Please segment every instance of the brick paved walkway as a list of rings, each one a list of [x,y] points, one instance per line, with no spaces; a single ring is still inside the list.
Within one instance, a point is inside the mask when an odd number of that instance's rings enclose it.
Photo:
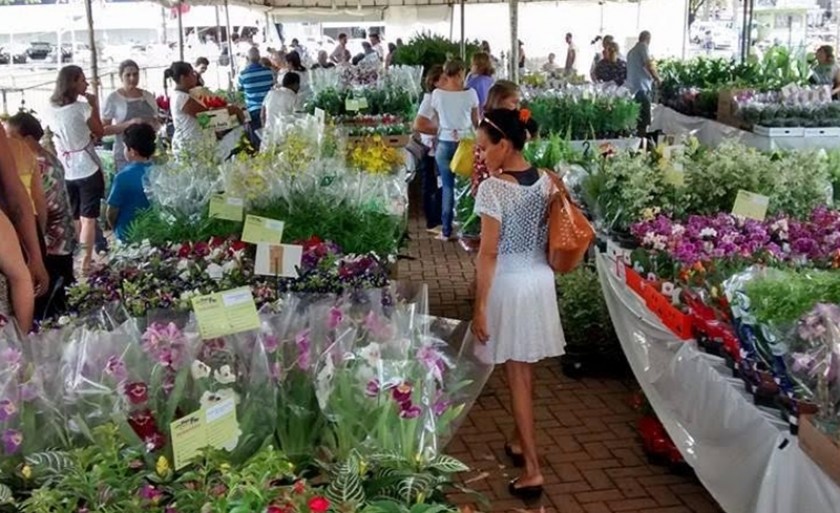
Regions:
[[[633,428],[637,416],[627,402],[635,386],[632,380],[587,379],[575,380],[564,376],[556,360],[541,363],[535,377],[535,397],[538,440],[546,483],[544,496],[535,504],[526,504],[507,493],[507,482],[517,475],[517,469],[509,468],[503,449],[506,435],[512,430],[513,422],[503,373],[497,368],[462,428],[448,448],[448,452],[471,466],[473,470],[462,478],[468,486],[486,495],[491,501],[492,512],[600,513],[716,513],[720,511],[715,502],[694,478],[674,475],[664,468],[647,462]],[[454,243],[439,242],[426,234],[420,221],[412,221],[410,246],[403,253],[417,260],[402,260],[399,269],[400,279],[428,283],[431,308],[432,315],[468,320],[471,316],[473,259]],[[471,497],[460,495],[451,496],[456,503],[472,503]]]

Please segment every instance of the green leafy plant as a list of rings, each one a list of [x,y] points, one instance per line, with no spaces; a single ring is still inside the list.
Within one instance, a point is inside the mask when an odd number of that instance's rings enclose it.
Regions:
[[[528,107],[531,111],[534,119],[540,125],[540,134],[546,137],[553,133],[566,134],[567,138],[575,140],[594,139],[614,139],[632,135],[635,129],[639,111],[639,105],[628,97],[616,96],[605,94],[591,96],[567,94],[559,94],[555,92],[547,92],[528,100]]]
[[[393,60],[393,64],[416,66],[422,66],[424,75],[431,66],[444,64],[448,60],[460,56],[460,43],[445,38],[431,33],[423,32],[413,37],[405,44],[398,48]],[[472,55],[480,50],[478,41],[468,41],[466,45],[466,62],[470,61]]]
[[[590,265],[582,265],[570,273],[557,275],[556,283],[558,303],[568,350],[576,352],[592,352],[599,353],[620,351],[620,347],[602,291],[596,270]]]
[[[813,308],[817,303],[840,304],[840,273],[826,271],[806,270],[808,271],[776,270],[749,282],[746,287],[746,293],[750,300],[751,312],[759,323],[778,327],[791,325]]]

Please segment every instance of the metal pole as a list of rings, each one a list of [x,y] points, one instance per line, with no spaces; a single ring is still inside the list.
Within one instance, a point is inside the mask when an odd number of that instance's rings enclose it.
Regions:
[[[686,0],[685,5],[684,28],[682,44],[681,58],[686,60],[687,44],[689,38],[690,18],[690,0]]]
[[[222,43],[221,35],[222,31],[221,30],[221,22],[219,6],[217,4],[215,7],[216,31],[215,37],[216,41],[215,42],[218,48],[221,49],[221,41]]]
[[[749,0],[743,0],[742,26],[741,43],[741,62],[746,62],[747,56],[748,55],[747,48],[750,29],[748,26],[748,4]]]
[[[182,2],[179,0],[176,5],[177,11],[178,32],[179,52],[179,61],[185,61],[184,40],[184,33],[182,15]]]
[[[509,15],[511,40],[510,59],[509,65],[510,71],[510,79],[513,81],[518,83],[519,79],[519,43],[518,34],[518,0],[509,0]]]
[[[449,38],[451,41],[454,37],[454,5],[451,4],[449,5],[450,9],[450,23]]]
[[[91,67],[92,83],[94,91],[93,93],[98,97],[100,89],[97,56],[96,41],[92,8],[92,0],[85,0],[85,7],[87,20],[89,40],[91,61]]]
[[[460,55],[462,60],[466,60],[466,50],[465,27],[465,0],[460,0],[460,33],[461,37],[460,44]]]
[[[234,52],[231,35],[231,29],[229,11],[229,5],[228,0],[225,0],[224,5],[225,11],[227,38],[227,42],[229,54],[230,75],[230,79],[231,83],[236,73],[236,69]]]

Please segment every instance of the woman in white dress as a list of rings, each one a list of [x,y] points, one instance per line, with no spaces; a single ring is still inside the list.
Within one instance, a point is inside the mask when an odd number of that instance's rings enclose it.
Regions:
[[[151,124],[155,129],[159,128],[158,115],[158,109],[154,95],[150,92],[139,87],[140,70],[138,64],[130,59],[121,63],[119,67],[119,75],[122,81],[122,87],[110,94],[105,101],[102,117],[105,135],[116,135],[113,152],[116,171],[120,171],[127,164],[123,139],[123,134],[128,127],[134,124],[143,123]]]
[[[541,494],[543,482],[536,445],[533,406],[533,364],[543,359],[563,355],[565,343],[555,296],[554,273],[547,263],[547,216],[548,200],[554,186],[546,174],[536,169],[523,158],[522,151],[530,133],[536,133],[536,128],[527,110],[496,109],[488,112],[479,127],[476,143],[492,175],[478,187],[475,211],[481,218],[481,244],[477,261],[477,290],[472,329],[488,359],[497,364],[504,364],[512,397],[512,407],[516,428],[505,450],[516,466],[524,466],[524,472],[508,487],[513,495],[531,497]]]

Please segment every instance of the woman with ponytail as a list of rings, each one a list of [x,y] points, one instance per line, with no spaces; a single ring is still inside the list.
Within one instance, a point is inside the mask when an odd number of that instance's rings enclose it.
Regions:
[[[534,497],[541,494],[543,482],[537,451],[533,407],[533,364],[541,360],[562,355],[565,343],[555,295],[554,273],[548,264],[546,254],[548,237],[547,216],[549,198],[555,187],[546,172],[535,168],[524,159],[522,151],[533,127],[529,110],[498,109],[487,112],[478,129],[476,143],[490,172],[490,177],[479,185],[475,209],[481,219],[482,238],[477,261],[477,287],[472,330],[488,360],[496,364],[504,364],[511,395],[515,429],[504,449],[515,465],[524,468],[523,474],[510,483],[509,490],[515,496]]]

